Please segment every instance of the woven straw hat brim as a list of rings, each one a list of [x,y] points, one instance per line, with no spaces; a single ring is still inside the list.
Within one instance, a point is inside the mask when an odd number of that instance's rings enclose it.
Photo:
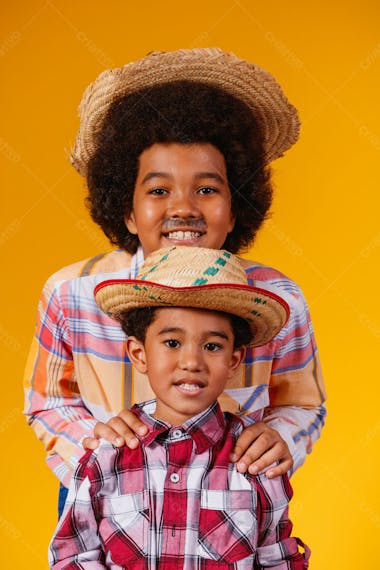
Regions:
[[[126,95],[147,87],[183,80],[199,82],[220,88],[247,104],[261,127],[264,139],[265,162],[268,163],[279,157],[296,142],[299,135],[300,125],[297,110],[290,104],[276,80],[266,71],[256,65],[241,59],[230,53],[226,53],[218,48],[182,49],[174,52],[154,52],[138,61],[130,63],[122,67],[105,71],[86,89],[79,107],[80,126],[75,145],[71,154],[71,162],[80,174],[86,176],[88,163],[96,150],[96,135],[99,131],[110,105],[115,101]]]
[[[190,287],[172,287],[146,281],[136,280],[110,280],[100,283],[95,289],[95,299],[100,308],[113,319],[120,320],[123,313],[137,308],[150,307],[187,307],[219,311],[234,314],[248,321],[254,336],[251,347],[264,345],[277,335],[288,319],[289,311],[287,303],[273,293],[259,288],[234,284],[219,284]]]

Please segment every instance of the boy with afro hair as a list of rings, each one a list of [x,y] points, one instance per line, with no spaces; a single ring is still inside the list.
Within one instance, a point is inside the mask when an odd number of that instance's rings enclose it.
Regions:
[[[116,445],[139,446],[138,436],[146,434],[146,427],[129,409],[133,403],[148,399],[151,393],[145,376],[133,370],[125,348],[126,338],[120,329],[98,308],[91,295],[95,285],[107,278],[135,278],[144,258],[154,250],[172,245],[198,246],[239,252],[249,247],[268,212],[272,197],[269,163],[280,156],[298,139],[299,116],[271,75],[259,67],[216,48],[155,52],[124,67],[103,72],[85,91],[80,107],[81,124],[70,161],[86,179],[89,192],[87,201],[92,217],[118,249],[61,269],[47,281],[40,300],[37,327],[25,375],[27,420],[46,447],[48,463],[66,488],[84,447],[95,449],[100,435]],[[244,364],[229,381],[221,400],[223,409],[238,413],[246,426],[230,455],[240,472],[256,473],[269,466],[268,478],[299,468],[320,434],[325,418],[324,390],[316,344],[307,304],[298,285],[277,270],[254,261],[240,259],[250,284],[271,290],[286,300],[291,310],[287,325],[270,343],[247,351]]]

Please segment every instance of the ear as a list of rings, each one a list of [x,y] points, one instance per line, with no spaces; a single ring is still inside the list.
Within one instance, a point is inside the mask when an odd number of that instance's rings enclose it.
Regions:
[[[133,336],[129,336],[126,341],[126,349],[130,360],[133,366],[141,373],[145,374],[147,371],[146,353],[145,352],[144,344],[138,340]]]
[[[246,348],[245,347],[241,347],[239,348],[235,348],[232,353],[230,362],[228,370],[228,379],[231,379],[234,375],[237,370],[245,357],[246,352]]]
[[[137,226],[135,219],[135,217],[133,211],[129,214],[130,215],[124,217],[124,221],[127,228],[130,233],[134,235],[138,235]]]

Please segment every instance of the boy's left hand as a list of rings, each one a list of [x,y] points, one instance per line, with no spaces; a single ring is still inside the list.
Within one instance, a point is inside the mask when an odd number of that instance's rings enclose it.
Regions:
[[[287,444],[276,430],[272,429],[264,422],[258,422],[244,429],[237,441],[230,458],[236,464],[237,470],[241,473],[249,472],[254,475],[258,473],[278,461],[278,464],[272,467],[266,472],[266,477],[271,478],[285,474],[290,470],[293,465],[293,460]]]

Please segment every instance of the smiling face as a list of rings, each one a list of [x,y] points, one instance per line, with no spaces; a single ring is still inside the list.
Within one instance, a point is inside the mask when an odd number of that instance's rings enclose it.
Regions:
[[[139,168],[134,190],[132,213],[125,220],[126,226],[131,233],[139,236],[145,256],[160,248],[175,245],[187,245],[219,249],[224,244],[227,234],[232,231],[234,224],[234,217],[231,210],[231,195],[228,182],[224,157],[218,149],[209,143],[186,144],[172,143],[157,143],[142,152],[139,158]]]
[[[244,355],[244,348],[234,348],[234,336],[230,320],[227,315],[213,311],[188,308],[165,308],[156,310],[155,320],[148,326],[144,344],[132,336],[127,338],[127,349],[132,363],[139,371],[148,375],[149,381],[156,398],[156,406],[155,417],[174,425],[179,425],[204,410],[219,397],[223,391],[227,381],[233,376]]]

